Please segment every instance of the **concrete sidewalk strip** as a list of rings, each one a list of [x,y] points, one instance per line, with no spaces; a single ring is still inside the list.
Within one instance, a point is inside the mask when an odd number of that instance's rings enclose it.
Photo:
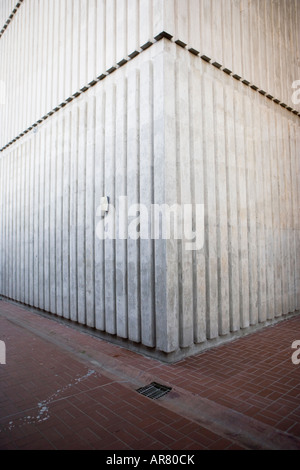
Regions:
[[[0,365],[0,449],[83,449],[128,450],[281,449],[300,449],[300,367],[291,362],[291,345],[298,337],[300,322],[299,316],[176,363],[168,364],[146,357],[100,339],[68,324],[12,302],[2,301],[0,305],[0,340],[6,344],[6,365]],[[138,394],[137,389],[155,381],[173,389],[157,401]]]

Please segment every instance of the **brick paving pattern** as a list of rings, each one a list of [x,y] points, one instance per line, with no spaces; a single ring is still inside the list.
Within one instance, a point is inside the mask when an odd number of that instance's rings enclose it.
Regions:
[[[300,338],[300,316],[294,317],[273,326],[173,364],[166,364],[112,344],[8,301],[0,301],[0,340],[5,341],[7,349],[7,365],[0,365],[0,449],[37,449],[180,450],[270,448],[300,448],[300,365],[291,364],[292,342]],[[155,401],[138,394],[136,389],[150,382],[158,381],[173,388],[170,393]]]

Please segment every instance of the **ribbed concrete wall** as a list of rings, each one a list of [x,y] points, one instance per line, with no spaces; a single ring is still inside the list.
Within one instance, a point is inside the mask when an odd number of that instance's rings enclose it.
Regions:
[[[151,349],[152,354],[162,351],[174,359],[273,320],[300,309],[299,163],[300,149],[298,106],[291,102],[293,81],[299,79],[299,10],[297,2],[266,1],[177,0],[23,0],[0,39],[0,80],[5,83],[5,104],[1,104],[0,161],[0,294]],[[121,240],[98,240],[95,230],[100,219],[95,215],[101,196],[108,196],[118,210],[118,196],[128,196],[128,204],[203,204],[205,209],[203,230],[204,247],[196,251],[186,251],[185,240]],[[288,110],[261,94],[259,90],[292,107]],[[6,15],[4,2],[0,7],[1,15]]]
[[[168,202],[205,204],[205,241],[203,250],[191,252],[185,250],[183,242],[168,242],[168,278],[169,346],[171,351],[196,344],[279,317],[300,308],[300,229],[299,225],[300,193],[299,189],[300,165],[300,139],[299,118],[221,71],[168,41],[165,52],[166,108],[166,151],[165,156],[168,173],[166,193]]]
[[[294,107],[291,101],[292,91],[291,85],[293,81],[299,79],[300,57],[300,12],[298,0],[165,0],[165,7],[168,12],[165,17],[165,30],[173,35],[174,40],[198,51],[229,70],[258,87],[289,106]]]
[[[1,31],[11,15],[17,4],[22,2],[18,2],[18,0],[1,0],[0,9],[0,31]]]
[[[149,43],[155,35],[155,31],[162,27],[162,10],[159,6],[162,0],[25,0],[2,37],[0,43],[0,79],[6,84],[6,107],[1,110],[6,117],[2,119],[0,149],[27,128],[69,97],[99,76],[135,54]],[[7,15],[3,4],[3,14]]]
[[[0,149],[62,102],[100,75],[131,57],[151,43],[162,30],[173,36],[173,40],[195,50],[280,101],[294,108],[292,83],[299,79],[300,55],[300,15],[296,0],[283,1],[277,0],[64,0],[27,0],[21,3],[10,0],[2,0],[0,7],[0,25],[5,23],[16,4],[20,6],[0,42],[0,79],[6,86],[6,107],[0,110],[1,135]],[[24,107],[19,105],[24,99]]]
[[[146,240],[99,240],[96,235],[96,226],[100,220],[95,215],[101,196],[108,195],[118,210],[118,196],[128,196],[128,205],[140,201],[149,207],[151,202],[164,200],[163,167],[163,116],[162,41],[101,82],[40,126],[37,133],[32,133],[3,152],[0,162],[1,218],[1,294],[47,311],[148,346],[165,343],[165,331],[159,327],[167,313],[163,298],[156,299],[155,284],[164,285],[165,273],[165,242]]]

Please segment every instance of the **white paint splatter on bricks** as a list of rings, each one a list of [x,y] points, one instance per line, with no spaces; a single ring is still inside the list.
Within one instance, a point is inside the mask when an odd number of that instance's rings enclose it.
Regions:
[[[1,426],[0,433],[10,431],[14,428],[18,427],[19,428],[26,425],[40,423],[47,421],[50,417],[49,405],[59,398],[62,393],[85,380],[96,373],[94,370],[90,369],[86,374],[75,379],[74,382],[68,384],[61,389],[59,389],[54,393],[46,399],[42,401],[37,404],[37,412],[33,416],[29,415],[24,417],[21,417],[14,421],[10,421],[6,426],[5,424]]]

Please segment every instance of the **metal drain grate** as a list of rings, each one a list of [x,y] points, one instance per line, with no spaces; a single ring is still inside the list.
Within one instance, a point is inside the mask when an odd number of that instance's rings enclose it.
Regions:
[[[152,399],[156,399],[160,398],[171,391],[172,389],[173,388],[169,387],[159,384],[155,382],[152,382],[152,383],[141,388],[137,389],[137,392],[147,397]]]

